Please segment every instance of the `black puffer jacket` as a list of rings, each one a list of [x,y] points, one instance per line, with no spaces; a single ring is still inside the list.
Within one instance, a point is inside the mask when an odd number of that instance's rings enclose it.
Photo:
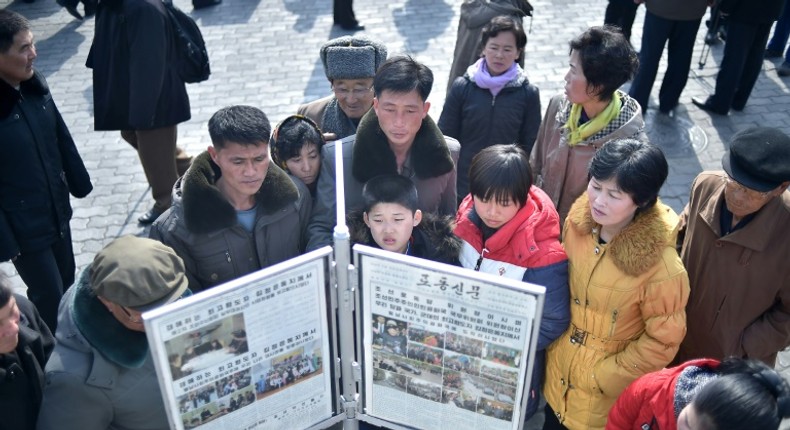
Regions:
[[[484,148],[498,144],[517,144],[529,154],[535,141],[541,123],[541,107],[538,87],[529,83],[526,74],[519,67],[519,75],[509,83],[494,97],[491,92],[476,85],[472,76],[468,73],[456,79],[446,99],[438,125],[443,134],[457,139],[461,145],[461,149],[457,166],[457,195],[460,202],[468,193],[468,174],[472,158]]]
[[[69,192],[76,197],[85,197],[92,189],[90,178],[68,130],[55,104],[44,77],[37,70],[32,78],[21,83],[18,91],[0,79],[0,147],[4,151],[0,161],[0,261],[6,261],[20,253],[39,251],[51,245],[57,238],[62,237],[68,232],[72,210],[69,199]]]

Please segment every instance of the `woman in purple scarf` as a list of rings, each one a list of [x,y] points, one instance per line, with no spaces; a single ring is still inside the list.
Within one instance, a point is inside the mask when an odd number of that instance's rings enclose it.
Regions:
[[[529,83],[525,72],[517,63],[523,53],[527,40],[521,21],[504,15],[493,18],[484,28],[481,36],[483,49],[480,59],[469,67],[464,75],[456,79],[446,97],[445,103],[438,125],[444,134],[457,139],[462,144],[457,169],[457,191],[459,202],[468,194],[468,171],[472,158],[484,148],[498,144],[518,144],[528,155],[531,151],[541,122],[541,108],[538,88]]]

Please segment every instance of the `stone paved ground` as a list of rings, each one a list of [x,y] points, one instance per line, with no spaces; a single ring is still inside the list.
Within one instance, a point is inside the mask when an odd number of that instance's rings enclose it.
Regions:
[[[209,10],[192,11],[189,0],[175,0],[176,4],[191,14],[202,28],[212,62],[212,78],[206,82],[189,86],[193,118],[179,127],[179,143],[194,155],[210,143],[205,126],[212,113],[222,106],[244,103],[258,106],[268,114],[273,124],[295,111],[298,105],[330,93],[317,53],[323,41],[345,34],[332,26],[331,0],[229,0]],[[93,132],[91,74],[84,64],[93,36],[93,21],[77,22],[51,0],[37,0],[32,4],[0,0],[0,4],[22,13],[32,21],[39,54],[36,66],[46,75],[55,98],[93,178],[96,189],[85,199],[72,201],[75,208],[72,227],[77,266],[83,268],[104,245],[119,235],[146,233],[135,221],[152,204],[144,176],[135,153],[115,132]],[[691,105],[690,98],[712,91],[722,46],[714,47],[704,69],[697,68],[705,27],[699,31],[690,78],[674,118],[654,114],[655,108],[646,115],[651,137],[660,137],[670,162],[670,176],[661,197],[678,211],[685,205],[691,180],[702,170],[719,168],[726,141],[739,129],[758,124],[778,127],[790,134],[788,80],[779,78],[775,71],[778,62],[767,62],[745,111],[715,118]],[[357,17],[367,26],[366,34],[385,41],[392,53],[409,53],[432,68],[436,78],[430,114],[437,120],[442,107],[455,38],[461,0],[355,0]],[[589,26],[601,24],[606,0],[533,0],[535,19],[524,24],[531,31],[526,51],[528,74],[540,89],[544,109],[552,95],[561,90],[567,65],[567,41]],[[683,142],[689,126],[695,136],[707,136],[707,147],[697,152]],[[633,42],[638,50],[644,8],[640,8],[634,29]],[[790,364],[790,356],[781,356],[778,366],[784,369]],[[13,273],[12,265],[5,263],[0,268]],[[18,278],[13,278],[20,290],[24,290]]]

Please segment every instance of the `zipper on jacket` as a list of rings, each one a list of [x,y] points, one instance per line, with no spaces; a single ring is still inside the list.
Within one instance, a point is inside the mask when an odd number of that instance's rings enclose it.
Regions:
[[[228,263],[231,263],[231,257],[228,250],[227,252],[226,250],[225,255]]]
[[[618,312],[619,311],[615,309],[612,313],[611,327],[609,335],[610,339],[614,334]]]
[[[474,268],[475,271],[479,271],[484,258],[484,254],[489,251],[485,248],[483,248]]]

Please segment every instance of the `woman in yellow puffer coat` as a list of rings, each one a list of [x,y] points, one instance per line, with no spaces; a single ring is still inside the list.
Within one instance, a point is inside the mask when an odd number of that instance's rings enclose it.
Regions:
[[[650,144],[631,139],[609,141],[594,155],[589,168],[590,178],[587,190],[573,205],[565,222],[563,242],[570,263],[571,323],[567,331],[549,347],[544,392],[547,401],[545,429],[604,429],[609,410],[621,392],[641,375],[661,369],[673,359],[686,332],[685,306],[689,295],[688,275],[674,247],[678,217],[671,208],[658,201],[658,193],[668,174],[668,165],[661,150]]]

